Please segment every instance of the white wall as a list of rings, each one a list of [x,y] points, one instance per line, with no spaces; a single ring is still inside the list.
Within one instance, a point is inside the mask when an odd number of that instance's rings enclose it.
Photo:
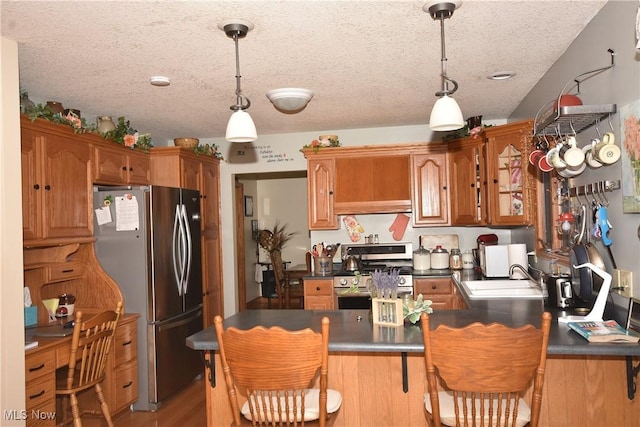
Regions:
[[[617,104],[618,110],[636,100],[640,100],[640,52],[636,50],[635,21],[639,3],[635,1],[613,1],[606,4],[600,12],[570,46],[565,53],[524,99],[509,119],[517,119],[534,116],[538,109],[546,102],[557,97],[565,84],[581,73],[609,65],[610,59],[607,49],[612,48],[616,53],[614,67],[580,84],[580,96],[584,104]],[[622,191],[617,190],[606,194],[609,201],[609,220],[614,225],[609,235],[613,241],[612,250],[618,267],[632,271],[634,276],[634,294],[640,297],[640,242],[637,235],[637,229],[640,219],[637,214],[624,214],[622,210]],[[582,175],[572,180],[571,186],[583,185],[602,180],[629,180],[622,176],[621,160],[615,164],[597,169],[587,169]],[[579,147],[587,144],[597,135],[595,126],[577,135]],[[622,137],[620,123],[620,115],[616,114],[612,121],[616,137],[616,144],[620,146]],[[609,256],[600,241],[595,243],[604,260],[608,271],[612,271],[612,266]],[[611,131],[606,123],[601,126],[603,132]],[[617,303],[625,306],[625,302],[617,298]]]
[[[0,138],[1,142],[0,157],[0,335],[0,418],[0,426],[16,426],[25,425],[24,421],[7,420],[4,415],[6,411],[20,411],[25,409],[24,340],[22,229],[22,210],[20,148],[19,90],[18,67],[18,44],[5,38],[0,39]]]

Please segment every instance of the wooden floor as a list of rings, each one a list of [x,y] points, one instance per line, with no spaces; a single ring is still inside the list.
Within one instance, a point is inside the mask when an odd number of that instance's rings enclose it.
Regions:
[[[200,379],[195,381],[183,391],[165,400],[158,410],[154,412],[140,411],[126,411],[117,415],[113,419],[114,427],[206,427],[205,396],[205,379]],[[98,418],[82,416],[83,427],[98,427],[107,426],[103,418]]]

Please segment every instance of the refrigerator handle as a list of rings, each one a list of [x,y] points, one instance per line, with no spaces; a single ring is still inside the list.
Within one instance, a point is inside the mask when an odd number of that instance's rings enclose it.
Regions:
[[[193,246],[192,236],[189,224],[189,220],[186,208],[184,204],[182,206],[182,219],[186,238],[187,242],[186,251],[186,257],[185,261],[186,265],[184,271],[183,290],[183,294],[187,294],[190,274],[191,270],[192,256],[193,249],[192,244]]]
[[[173,230],[172,245],[173,268],[178,290],[178,294],[182,296],[182,262],[180,258],[180,263],[178,263],[178,257],[181,258],[179,253],[176,253],[176,248],[180,252],[178,245],[179,243],[178,238],[179,240],[180,218],[180,214],[179,205],[176,205],[176,210],[174,220]]]

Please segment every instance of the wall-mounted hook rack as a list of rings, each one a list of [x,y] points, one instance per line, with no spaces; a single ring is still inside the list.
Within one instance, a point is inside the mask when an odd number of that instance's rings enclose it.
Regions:
[[[591,195],[605,191],[612,191],[617,190],[621,188],[621,184],[620,180],[605,180],[593,183],[569,188],[569,194],[571,197]]]

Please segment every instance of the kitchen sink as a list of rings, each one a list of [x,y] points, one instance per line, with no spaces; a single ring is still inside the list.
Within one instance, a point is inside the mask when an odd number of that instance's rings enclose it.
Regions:
[[[536,283],[528,280],[472,280],[468,281],[462,281],[462,285],[470,299],[542,299],[542,293]]]

